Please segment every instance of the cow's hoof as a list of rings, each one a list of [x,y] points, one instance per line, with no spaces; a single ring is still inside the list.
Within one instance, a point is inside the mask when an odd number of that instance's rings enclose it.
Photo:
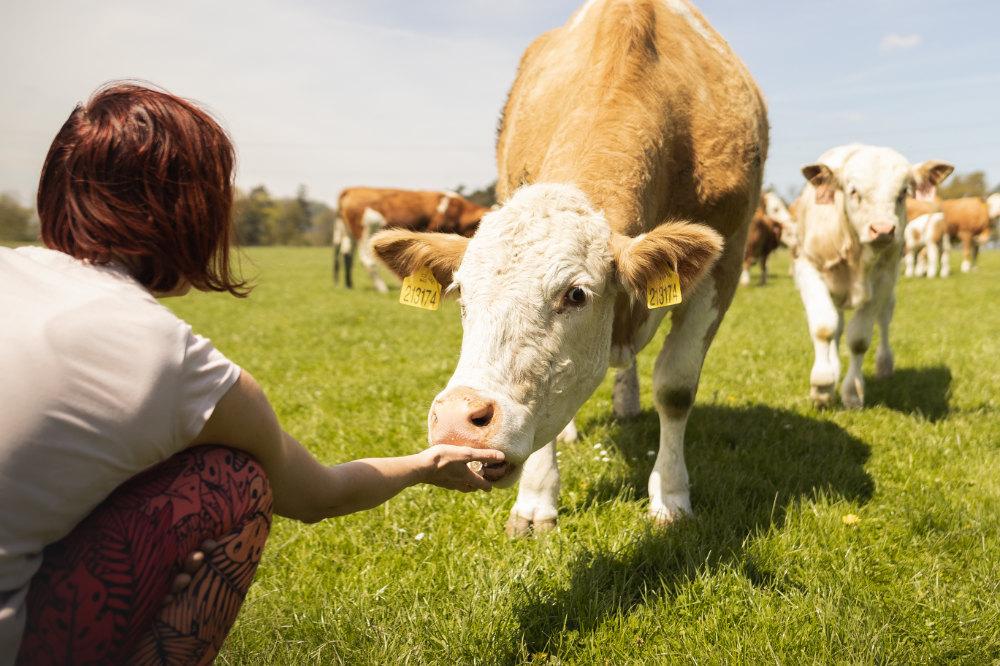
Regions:
[[[882,380],[890,378],[894,372],[894,362],[892,356],[888,356],[882,357],[876,357],[876,378]]]
[[[535,520],[530,518],[526,518],[517,514],[512,514],[508,520],[505,527],[505,531],[508,537],[513,538],[529,537],[532,533],[539,533],[548,532],[554,530],[557,524],[557,518],[547,518]]]
[[[847,410],[859,410],[863,408],[864,404],[863,399],[853,394],[841,396],[842,406]]]
[[[810,391],[810,397],[816,407],[820,409],[826,409],[834,406],[836,393],[834,384],[826,385],[812,385]]]
[[[688,493],[666,495],[660,501],[651,501],[648,512],[649,519],[656,525],[663,526],[675,523],[682,519],[694,515],[690,502],[690,497]]]

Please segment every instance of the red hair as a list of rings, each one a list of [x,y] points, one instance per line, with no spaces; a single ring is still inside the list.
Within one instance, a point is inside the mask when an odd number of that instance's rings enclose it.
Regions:
[[[86,103],[75,108],[54,139],[42,169],[37,198],[42,238],[46,246],[98,265],[120,260],[138,281],[153,292],[169,292],[186,281],[197,289],[229,292],[240,297],[249,293],[245,282],[232,275],[229,258],[233,196],[234,149],[227,135],[215,120],[195,104],[165,92],[130,83],[115,83],[98,89]]]

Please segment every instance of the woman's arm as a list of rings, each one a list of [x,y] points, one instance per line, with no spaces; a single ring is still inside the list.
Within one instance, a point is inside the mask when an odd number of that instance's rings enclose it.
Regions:
[[[427,483],[461,491],[491,490],[490,481],[470,470],[466,463],[477,460],[485,464],[503,461],[502,451],[452,446],[434,446],[420,453],[396,458],[369,458],[327,467],[320,463],[292,437],[283,431],[274,412],[261,388],[248,372],[243,371],[239,379],[218,403],[212,416],[191,445],[210,444],[224,445],[246,451],[260,462],[270,481],[276,513],[308,523],[374,507],[388,500],[405,488],[418,483]]]

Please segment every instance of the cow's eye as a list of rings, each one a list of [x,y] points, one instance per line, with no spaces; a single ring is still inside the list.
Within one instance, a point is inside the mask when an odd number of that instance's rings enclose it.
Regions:
[[[568,289],[564,296],[564,301],[565,305],[573,307],[580,307],[586,304],[587,298],[587,292],[582,287],[576,286]]]
[[[906,197],[907,197],[908,191],[905,187],[900,193],[898,196],[897,201],[901,203],[904,202]]]

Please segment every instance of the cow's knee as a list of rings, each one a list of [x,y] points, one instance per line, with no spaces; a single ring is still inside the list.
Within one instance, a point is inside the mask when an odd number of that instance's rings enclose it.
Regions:
[[[684,418],[690,410],[694,401],[694,389],[690,387],[665,385],[661,387],[654,387],[655,393],[655,403],[658,409],[668,418],[679,419]]]

